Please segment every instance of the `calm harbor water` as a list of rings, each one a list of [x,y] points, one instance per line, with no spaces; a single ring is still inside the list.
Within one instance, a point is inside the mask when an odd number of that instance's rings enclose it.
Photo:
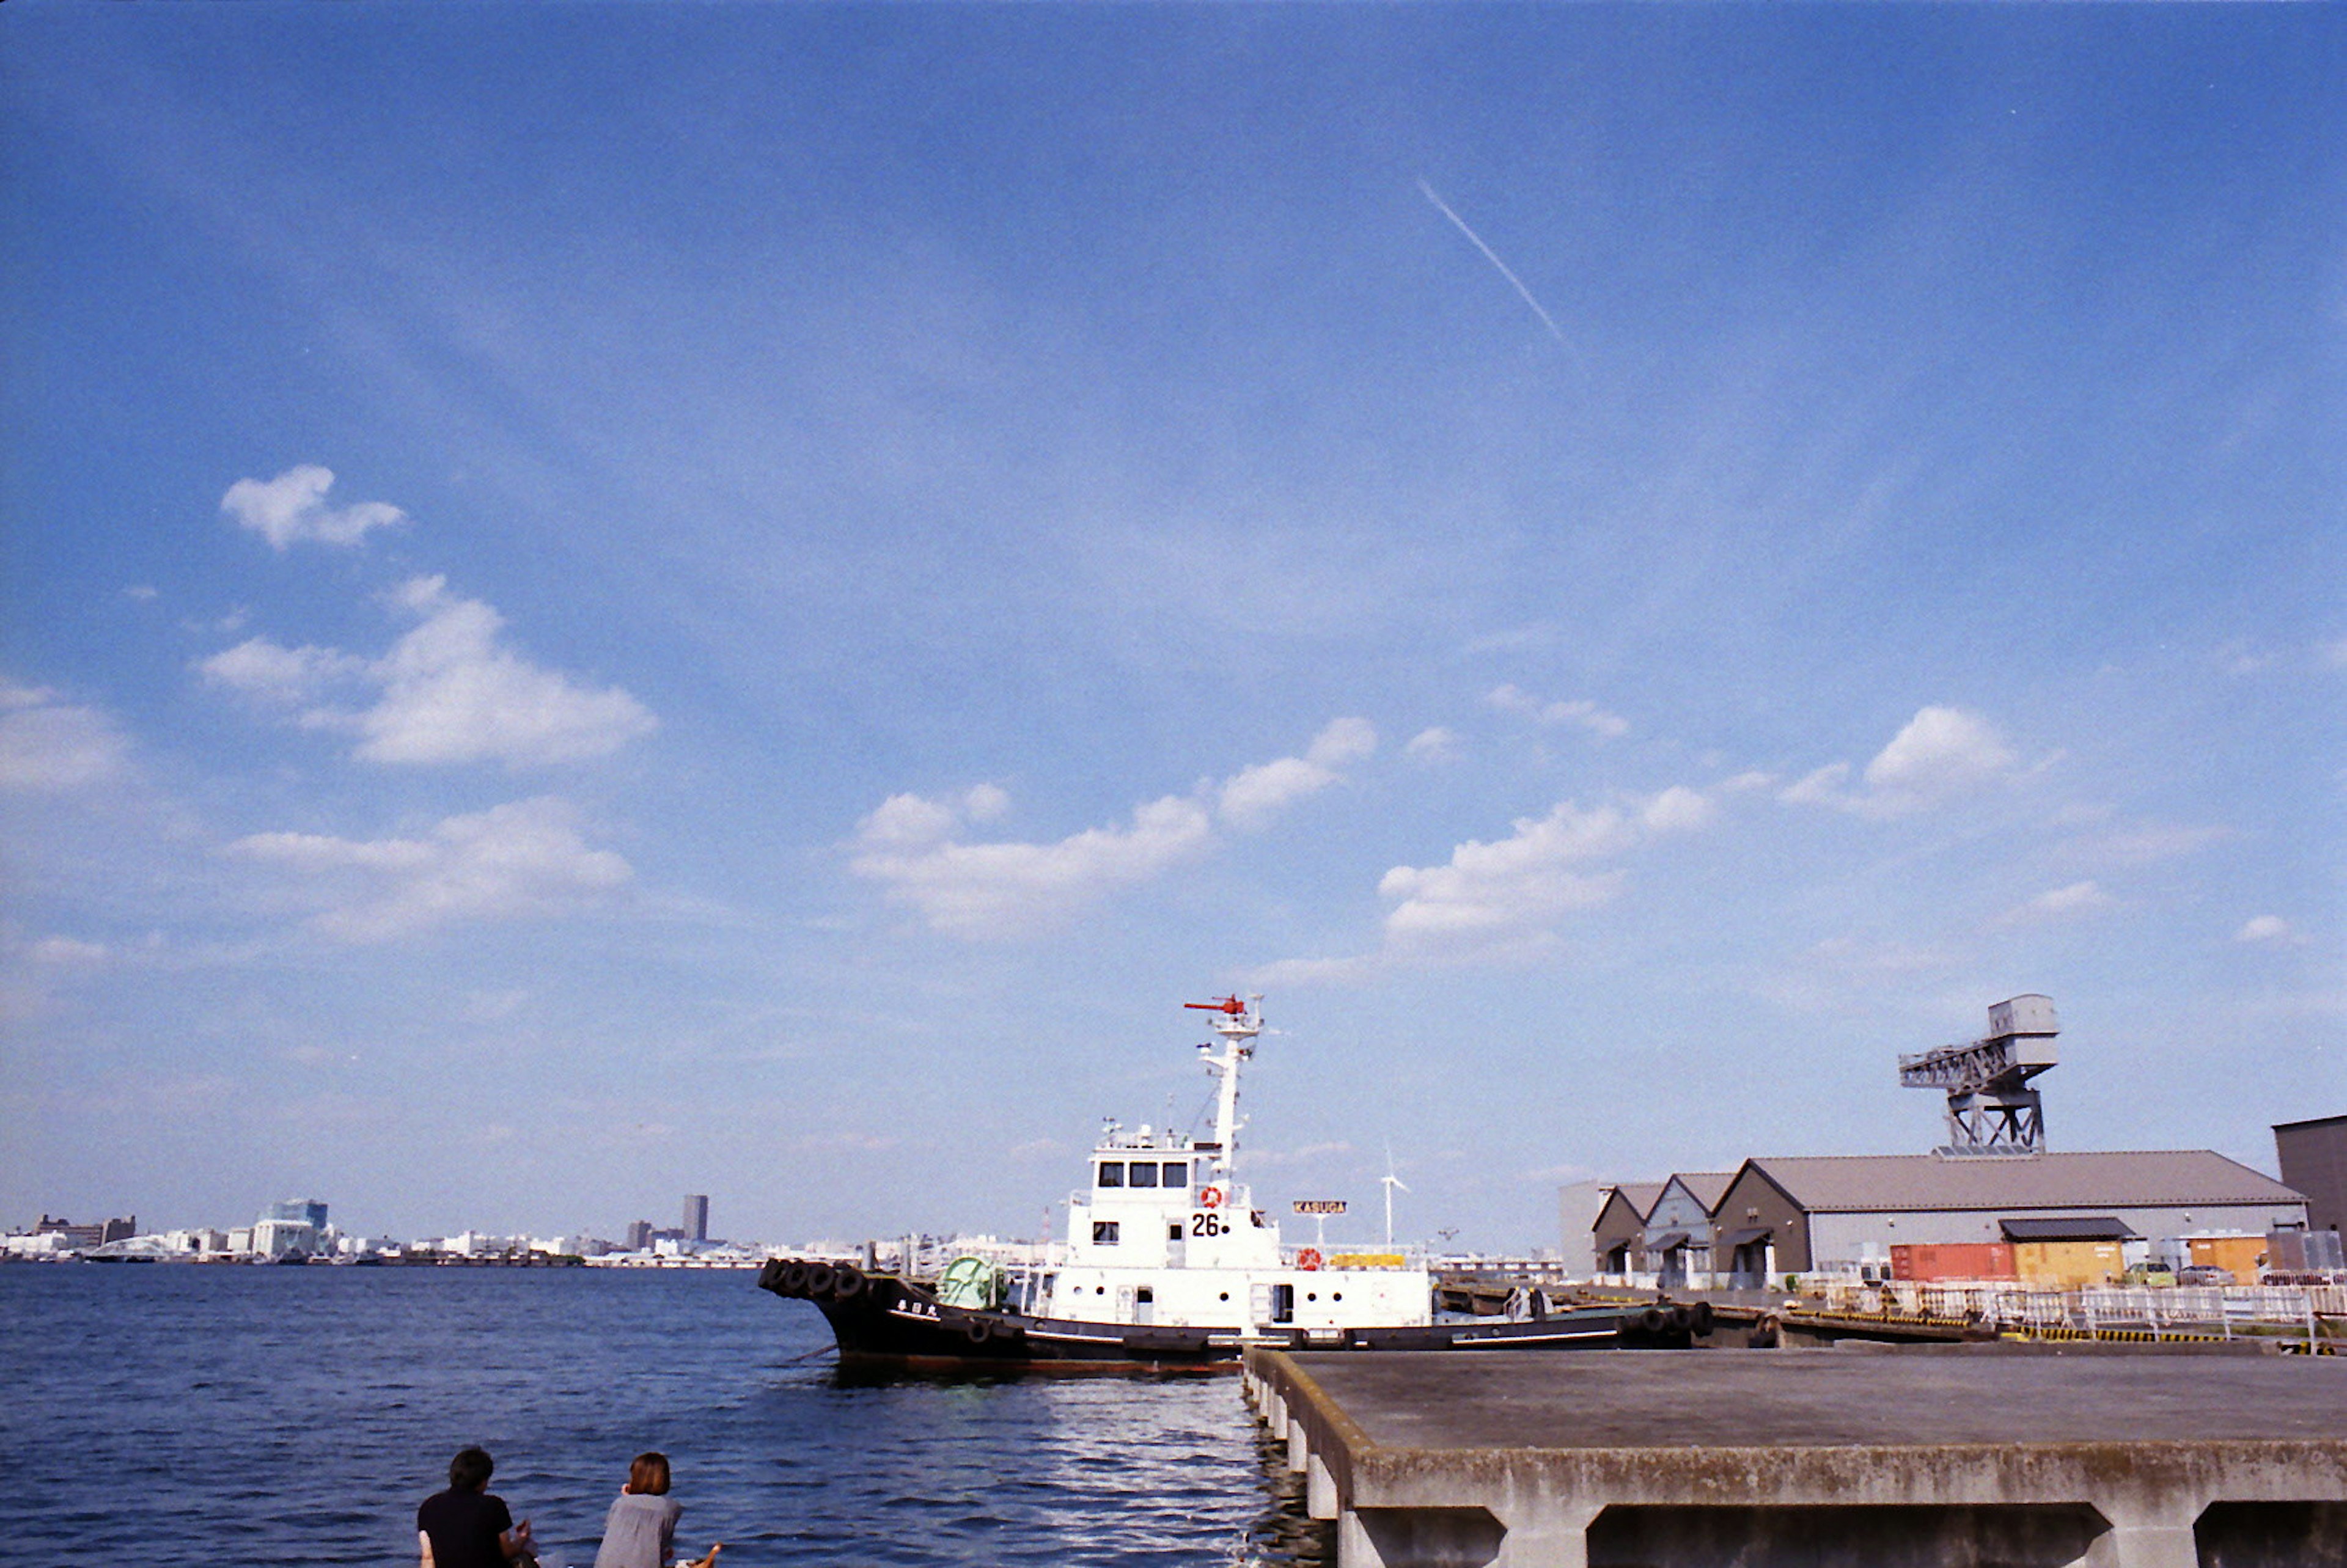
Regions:
[[[546,1568],[587,1568],[630,1455],[651,1447],[670,1453],[685,1512],[677,1544],[696,1553],[723,1539],[726,1568],[770,1564],[1333,1564],[1330,1532],[1304,1518],[1299,1489],[1246,1414],[1235,1378],[846,1383],[831,1368],[828,1335],[813,1307],[758,1292],[749,1273],[589,1270],[273,1268],[83,1265],[0,1266],[0,1460],[22,1501],[9,1532],[17,1561],[132,1562],[164,1568],[223,1563],[388,1563],[415,1561],[414,1513],[459,1446],[480,1442],[498,1462],[491,1489],[535,1522]]]

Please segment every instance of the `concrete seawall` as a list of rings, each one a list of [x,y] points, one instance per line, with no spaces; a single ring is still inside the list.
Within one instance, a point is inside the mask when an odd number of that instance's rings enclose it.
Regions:
[[[2269,1355],[1983,1346],[1763,1352],[1387,1355],[1249,1353],[1247,1394],[1307,1481],[1310,1512],[1337,1522],[1338,1568],[2300,1568],[2347,1562],[2347,1361]]]

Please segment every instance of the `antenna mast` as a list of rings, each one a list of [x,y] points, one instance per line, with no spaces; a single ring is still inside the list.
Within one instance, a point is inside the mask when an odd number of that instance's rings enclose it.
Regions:
[[[1219,1145],[1214,1169],[1226,1176],[1232,1169],[1235,1153],[1237,1086],[1239,1064],[1253,1055],[1252,1040],[1262,1031],[1257,1006],[1263,997],[1258,992],[1244,1002],[1235,995],[1204,1004],[1184,1004],[1185,1009],[1213,1012],[1210,1027],[1223,1039],[1223,1049],[1218,1054],[1210,1044],[1198,1047],[1210,1071],[1219,1075],[1214,1141]]]

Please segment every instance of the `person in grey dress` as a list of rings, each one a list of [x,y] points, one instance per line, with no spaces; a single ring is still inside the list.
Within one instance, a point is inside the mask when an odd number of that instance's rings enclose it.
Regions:
[[[631,1460],[629,1481],[608,1512],[604,1536],[595,1561],[595,1568],[671,1568],[674,1530],[683,1506],[668,1496],[671,1479],[670,1462],[664,1454],[649,1450]],[[718,1542],[703,1558],[676,1568],[712,1568],[723,1544]]]

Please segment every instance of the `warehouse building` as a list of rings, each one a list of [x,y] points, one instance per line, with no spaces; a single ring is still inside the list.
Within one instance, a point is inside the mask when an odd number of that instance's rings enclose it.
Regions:
[[[1638,1269],[1656,1274],[1661,1288],[1707,1288],[1715,1264],[1713,1215],[1737,1172],[1673,1173],[1648,1210],[1640,1241]]]
[[[2307,1195],[2311,1229],[2336,1232],[2347,1226],[2347,1114],[2274,1125],[2274,1131],[2282,1181]]]
[[[1662,1194],[1664,1183],[1624,1183],[1612,1187],[1591,1229],[1591,1247],[1595,1273],[1623,1276],[1644,1268],[1642,1245],[1647,1214]]]
[[[1929,1154],[1748,1159],[1733,1173],[1677,1173],[1662,1184],[1622,1184],[1602,1209],[1592,1235],[1593,1260],[1600,1275],[1647,1275],[1664,1287],[1756,1286],[1783,1274],[1846,1272],[1874,1278],[2018,1277],[2073,1286],[2117,1277],[2133,1265],[2211,1265],[2253,1281],[2261,1267],[2317,1269],[2332,1255],[2329,1232],[2310,1232],[2310,1194],[2315,1193],[2313,1225],[2337,1225],[2347,1204],[2347,1116],[2277,1126],[2285,1179],[2280,1182],[2209,1150],[2055,1153],[2047,1149],[2040,1078],[2056,1064],[2059,1020],[2050,997],[2026,992],[1990,1006],[1983,1037],[1898,1058],[1901,1083],[1945,1095],[1947,1142]]]
[[[2005,1159],[1937,1154],[1751,1159],[1737,1173],[1713,1214],[1715,1267],[1744,1283],[1787,1273],[1846,1270],[1889,1275],[1893,1247],[2141,1241],[2145,1260],[2195,1261],[2190,1238],[2260,1238],[2279,1227],[2305,1227],[2309,1209],[2303,1194],[2212,1151],[2045,1153]]]

